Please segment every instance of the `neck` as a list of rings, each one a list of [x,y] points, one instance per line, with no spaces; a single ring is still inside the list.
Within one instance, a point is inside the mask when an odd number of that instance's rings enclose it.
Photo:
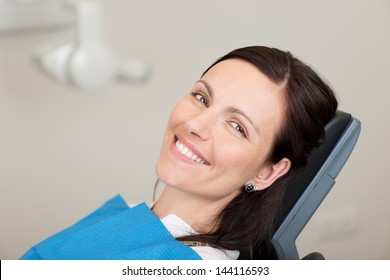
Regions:
[[[182,219],[194,229],[197,233],[208,233],[213,231],[216,227],[217,219],[220,213],[226,205],[231,199],[225,198],[216,200],[204,198],[197,195],[168,186],[165,187],[159,199],[155,204],[152,211],[160,218],[162,218],[169,214],[174,214]]]

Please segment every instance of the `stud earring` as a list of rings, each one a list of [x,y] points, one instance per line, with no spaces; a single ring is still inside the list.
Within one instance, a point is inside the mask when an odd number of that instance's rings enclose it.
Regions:
[[[253,192],[257,190],[257,187],[251,183],[247,183],[245,186],[245,190],[248,194],[249,193]]]

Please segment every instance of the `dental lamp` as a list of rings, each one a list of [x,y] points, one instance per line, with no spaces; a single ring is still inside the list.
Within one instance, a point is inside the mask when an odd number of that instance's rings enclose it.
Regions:
[[[145,62],[132,60],[123,61],[119,63],[109,46],[105,43],[101,26],[101,18],[100,3],[97,1],[68,2],[75,10],[77,22],[77,41],[53,47],[49,43],[34,52],[33,57],[35,62],[47,73],[51,76],[60,81],[68,83],[80,89],[89,91],[102,89],[109,85],[118,77],[136,81],[144,80],[149,75],[149,67]]]

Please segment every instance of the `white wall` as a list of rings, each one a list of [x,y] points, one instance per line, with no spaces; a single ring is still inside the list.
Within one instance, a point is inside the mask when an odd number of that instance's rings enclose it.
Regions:
[[[145,84],[116,83],[106,90],[98,93],[85,94],[50,80],[36,69],[30,59],[32,49],[49,40],[59,37],[73,37],[73,29],[1,35],[0,43],[0,259],[15,259],[40,240],[72,224],[115,194],[120,193],[129,201],[152,201],[152,191],[155,180],[154,165],[159,153],[160,142],[168,114],[175,101],[188,90],[204,69],[216,58],[237,47],[257,44],[274,46],[292,52],[311,65],[330,81],[338,95],[341,109],[350,112],[362,121],[362,133],[355,150],[339,176],[336,185],[307,226],[298,241],[301,254],[319,250],[329,259],[390,259],[390,213],[388,173],[390,153],[389,73],[390,57],[390,2],[386,0],[364,1],[345,0],[313,1],[308,0],[292,1],[205,1],[137,1],[112,0],[104,2],[104,27],[109,42],[119,56],[144,58],[151,63],[153,70],[151,79]],[[349,230],[343,226],[343,221],[352,223]],[[329,220],[343,228],[328,226]]]

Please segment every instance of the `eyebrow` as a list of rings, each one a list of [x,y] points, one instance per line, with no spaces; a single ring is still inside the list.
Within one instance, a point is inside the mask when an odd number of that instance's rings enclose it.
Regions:
[[[195,83],[200,83],[204,85],[211,98],[213,98],[214,94],[214,92],[210,85],[205,81],[203,80],[199,80]]]
[[[256,132],[257,133],[259,134],[259,131],[252,121],[250,117],[248,116],[242,111],[234,107],[230,106],[226,109],[230,112],[238,114],[245,118],[251,125],[254,129]]]
[[[226,109],[230,112],[238,114],[245,118],[251,125],[258,134],[259,134],[259,130],[258,129],[254,124],[249,116],[248,116],[242,111],[237,108],[230,106]],[[199,80],[195,83],[200,83],[204,85],[209,94],[212,99],[214,95],[214,94],[213,90],[209,84],[205,81],[203,80]]]

